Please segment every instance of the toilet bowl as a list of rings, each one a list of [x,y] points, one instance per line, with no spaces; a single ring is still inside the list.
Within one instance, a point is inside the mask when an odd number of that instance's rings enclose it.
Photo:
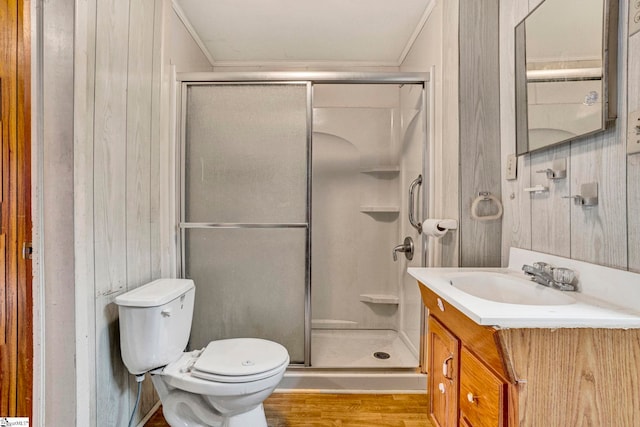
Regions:
[[[171,426],[267,427],[262,403],[277,387],[289,363],[289,356],[284,346],[271,341],[255,338],[237,338],[212,341],[203,349],[183,353],[189,335],[193,309],[195,287],[191,280],[177,279],[161,279],[117,297],[115,301],[119,308],[121,335],[121,349],[123,361],[132,374],[141,375],[149,371],[163,406],[164,417]]]
[[[267,427],[262,403],[274,390],[282,378],[289,362],[289,357],[284,347],[270,341],[255,339],[230,339],[211,342],[204,350],[185,353],[177,360],[164,367],[151,372],[153,382],[163,404],[163,412],[170,425],[191,426],[205,426],[218,425],[227,427],[240,426]]]

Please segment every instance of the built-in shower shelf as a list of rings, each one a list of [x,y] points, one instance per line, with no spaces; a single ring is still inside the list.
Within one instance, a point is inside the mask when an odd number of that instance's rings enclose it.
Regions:
[[[382,294],[360,294],[360,301],[363,302],[378,304],[399,304],[399,299],[396,295]]]
[[[397,206],[392,206],[372,205],[366,205],[360,207],[360,212],[367,213],[399,213],[399,207]]]
[[[384,166],[380,166],[374,167],[361,169],[360,171],[361,173],[370,174],[395,174],[400,172],[400,167],[395,165],[382,165]]]
[[[339,319],[312,319],[312,329],[345,329],[354,328],[358,326],[358,322],[354,321]]]

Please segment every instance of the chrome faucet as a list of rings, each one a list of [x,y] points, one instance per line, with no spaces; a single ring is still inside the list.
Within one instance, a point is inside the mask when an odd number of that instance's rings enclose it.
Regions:
[[[398,245],[393,249],[392,253],[394,261],[397,261],[397,252],[401,252],[405,253],[405,257],[409,260],[413,260],[414,248],[413,241],[411,237],[405,237],[403,244]]]
[[[575,273],[573,270],[566,268],[556,268],[544,262],[535,262],[532,266],[524,264],[522,269],[527,276],[530,276],[531,280],[539,284],[564,291],[576,291],[576,286],[572,283],[575,278]]]

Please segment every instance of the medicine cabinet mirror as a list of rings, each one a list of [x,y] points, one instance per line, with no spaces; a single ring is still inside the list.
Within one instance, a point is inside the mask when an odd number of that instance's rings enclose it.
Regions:
[[[616,119],[616,77],[618,0],[545,0],[515,27],[516,135],[516,154],[521,155],[603,130]]]

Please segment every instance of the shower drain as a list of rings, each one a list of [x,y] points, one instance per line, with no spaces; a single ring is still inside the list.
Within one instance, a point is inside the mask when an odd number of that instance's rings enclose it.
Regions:
[[[376,358],[379,359],[388,359],[390,358],[390,354],[385,352],[376,352],[372,355]]]

